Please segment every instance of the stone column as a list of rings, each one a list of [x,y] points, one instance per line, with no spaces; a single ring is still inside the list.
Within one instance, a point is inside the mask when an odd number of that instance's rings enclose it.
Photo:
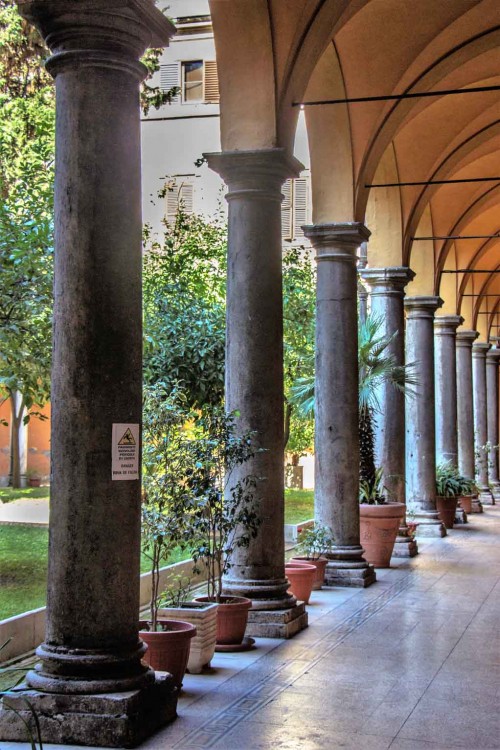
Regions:
[[[30,2],[19,2],[21,13],[39,29],[53,53],[46,65],[56,82],[55,284],[53,369],[52,373],[51,500],[46,640],[36,651],[42,662],[27,675],[27,683],[34,690],[25,694],[39,717],[43,742],[117,746],[135,745],[174,716],[177,696],[169,675],[156,679],[153,671],[140,662],[146,648],[138,636],[141,492],[139,431],[142,404],[141,247],[140,83],[147,73],[139,58],[148,46],[165,46],[176,29],[151,2],[94,0]],[[113,481],[113,445],[130,426],[137,443],[137,471],[129,480]],[[1,738],[25,740],[25,727],[6,710],[0,717]],[[22,697],[9,700],[28,717]]]
[[[457,407],[456,349],[456,333],[458,326],[463,323],[463,318],[456,315],[435,317],[434,324],[435,377],[436,442],[436,459],[437,463],[449,462],[458,467]]]
[[[487,430],[488,442],[493,446],[498,446],[499,442],[499,400],[498,369],[500,358],[500,350],[496,348],[491,348],[486,355],[486,376],[487,398],[488,411],[487,412]],[[495,500],[500,499],[500,488],[498,455],[498,450],[491,450],[489,456],[488,467],[489,481],[492,491]]]
[[[340,224],[321,224],[304,227],[306,237],[310,239],[316,251],[317,271],[316,370],[315,414],[316,422],[315,449],[315,515],[318,520],[332,529],[335,540],[334,550],[329,556],[325,580],[331,585],[367,586],[375,581],[375,570],[365,562],[360,541],[359,500],[358,358],[357,349],[357,292],[356,251],[360,244],[368,239],[369,231],[361,222]]]
[[[428,296],[415,296],[405,298],[404,304],[407,315],[406,332],[406,362],[415,362],[415,374],[418,381],[414,397],[406,399],[406,495],[408,508],[415,513],[415,519],[419,524],[416,535],[424,537],[441,537],[446,535],[445,527],[439,519],[436,509],[435,428],[434,351],[433,330],[434,313],[442,304],[440,297]]]
[[[474,416],[474,432],[476,481],[479,489],[479,498],[482,503],[494,504],[494,499],[488,484],[488,464],[486,452],[482,449],[488,441],[487,414],[486,365],[486,356],[491,344],[484,342],[475,342],[472,348],[473,392]]]
[[[474,430],[473,396],[472,375],[472,347],[473,343],[479,335],[477,331],[467,330],[459,330],[456,337],[456,362],[457,384],[457,425],[458,447],[458,467],[461,474],[470,479],[475,479]],[[481,502],[473,499],[472,512],[477,513],[483,512]]]
[[[368,291],[360,279],[357,286],[358,300],[358,308],[359,320],[364,323],[366,321],[368,313]],[[358,273],[361,278],[364,278],[363,272],[367,265],[367,243],[363,242],[360,247],[357,265]]]
[[[405,396],[390,383],[384,382],[378,390],[377,397],[380,407],[375,416],[375,433],[376,465],[382,467],[384,472],[384,484],[388,489],[392,500],[405,504]],[[381,334],[394,337],[387,350],[394,358],[395,364],[404,365],[404,288],[414,277],[415,273],[406,267],[388,267],[386,268],[369,268],[362,271],[362,278],[370,285],[371,312],[382,321]],[[417,543],[409,534],[404,518],[394,548],[394,556],[413,557],[418,553]]]
[[[279,629],[274,634],[267,626],[270,620],[277,623],[280,615],[268,615],[269,610],[289,610],[295,606],[295,599],[286,592],[289,585],[284,573],[284,448],[283,337],[282,295],[281,188],[286,178],[298,176],[303,165],[279,148],[263,150],[205,154],[208,165],[223,177],[228,187],[227,198],[229,209],[226,358],[226,407],[228,411],[239,410],[241,428],[256,431],[259,445],[265,449],[242,467],[241,474],[250,473],[266,479],[259,483],[255,494],[262,520],[258,535],[247,548],[237,548],[233,555],[232,566],[224,581],[224,591],[229,594],[245,596],[253,600],[250,634],[261,634],[251,623],[256,620],[267,627],[266,635],[284,635]],[[290,615],[284,615],[280,627]],[[235,480],[240,476],[236,469]]]

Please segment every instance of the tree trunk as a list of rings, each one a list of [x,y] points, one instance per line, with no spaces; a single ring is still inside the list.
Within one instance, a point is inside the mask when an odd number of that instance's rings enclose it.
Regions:
[[[19,404],[17,401],[15,392],[9,390],[9,396],[11,407],[12,420],[11,431],[11,484],[14,489],[19,489],[22,485],[21,462],[21,428],[25,406],[24,398],[20,397]]]
[[[376,479],[373,422],[373,417],[369,407],[362,407],[359,412],[359,429],[360,451],[360,460],[359,473],[361,482],[367,482],[372,489]]]

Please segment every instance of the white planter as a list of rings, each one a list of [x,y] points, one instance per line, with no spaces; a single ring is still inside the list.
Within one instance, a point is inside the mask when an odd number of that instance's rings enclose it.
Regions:
[[[194,625],[197,630],[196,636],[192,639],[189,659],[187,668],[190,673],[199,674],[205,666],[209,666],[215,650],[217,625],[217,611],[218,605],[214,603],[206,603],[188,602],[179,607],[173,608],[161,608],[158,613],[159,617],[188,622]]]

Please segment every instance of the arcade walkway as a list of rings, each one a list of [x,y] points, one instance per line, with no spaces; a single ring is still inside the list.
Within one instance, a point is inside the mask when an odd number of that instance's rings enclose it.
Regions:
[[[258,639],[259,649],[243,655],[215,655],[213,675],[187,675],[177,721],[141,746],[141,750],[190,750],[214,747],[230,750],[386,750],[444,750],[457,747],[478,750],[500,749],[500,627],[500,506],[486,508],[484,514],[472,516],[469,525],[456,527],[445,539],[420,542],[421,554],[412,560],[400,560],[392,569],[378,572],[378,584],[365,590],[334,589],[317,592],[309,609],[310,627],[288,642]],[[23,747],[12,743],[2,743],[2,750]]]

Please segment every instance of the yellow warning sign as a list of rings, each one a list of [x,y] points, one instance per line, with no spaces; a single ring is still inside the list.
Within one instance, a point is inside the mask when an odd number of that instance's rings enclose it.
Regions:
[[[119,439],[118,445],[136,445],[136,441],[130,429],[131,428],[128,428],[120,440]]]

